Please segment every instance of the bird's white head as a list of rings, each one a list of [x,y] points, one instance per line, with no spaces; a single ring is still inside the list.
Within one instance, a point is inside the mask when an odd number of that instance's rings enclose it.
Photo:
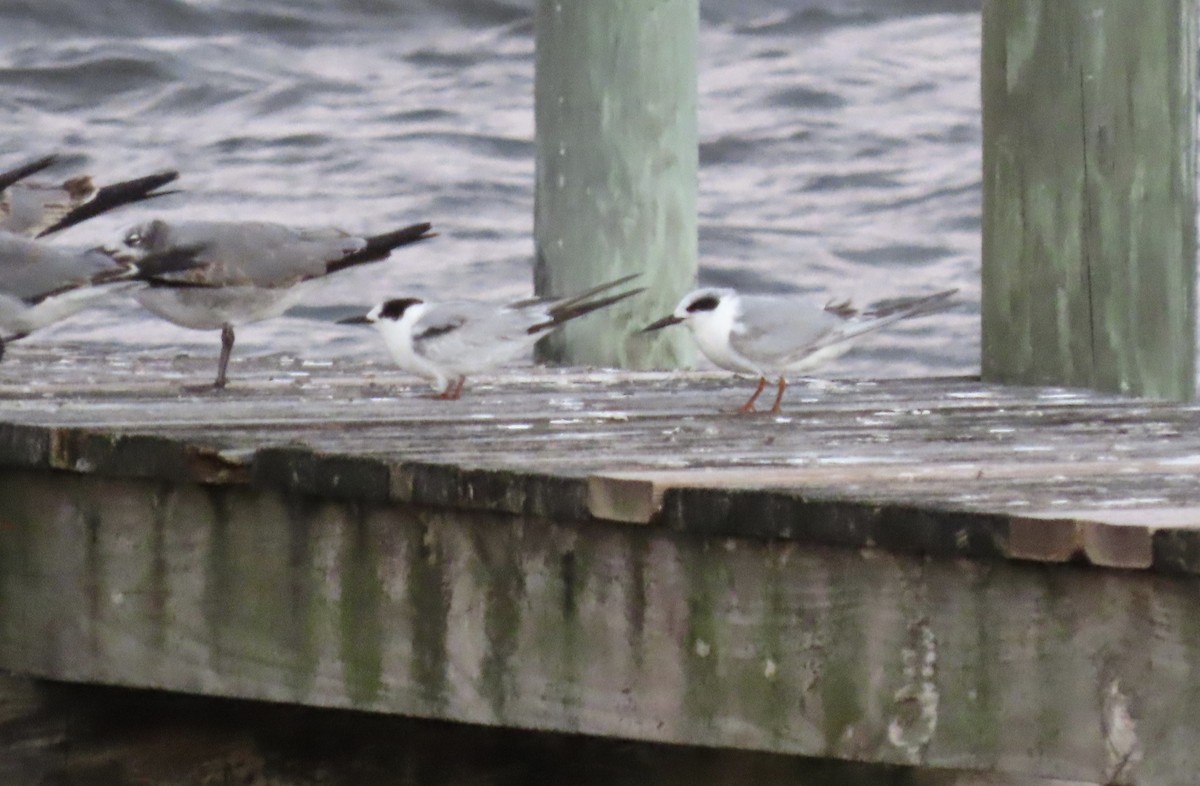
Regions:
[[[706,288],[691,292],[683,298],[677,306],[674,315],[685,321],[695,322],[709,319],[719,311],[723,313],[732,306],[732,300],[736,293],[732,289],[718,288]]]
[[[699,327],[716,319],[724,318],[733,306],[734,290],[722,288],[704,288],[690,292],[682,298],[672,314],[659,320],[644,328],[643,332],[648,332],[676,324],[686,324],[695,331]]]
[[[416,318],[424,301],[418,298],[398,298],[385,301],[372,308],[366,316],[366,320],[371,323],[378,323],[389,321],[394,323],[411,322]]]
[[[424,306],[424,301],[417,298],[398,298],[381,302],[363,315],[338,320],[338,324],[371,324],[382,330],[392,331],[401,325],[407,326],[412,324],[419,316]]]

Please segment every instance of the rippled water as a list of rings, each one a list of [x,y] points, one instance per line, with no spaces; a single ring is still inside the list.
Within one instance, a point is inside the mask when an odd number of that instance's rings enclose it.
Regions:
[[[61,175],[85,169],[106,182],[166,167],[180,168],[187,193],[73,228],[56,243],[112,242],[126,226],[155,214],[170,218],[253,218],[299,224],[333,224],[366,233],[428,218],[443,235],[385,263],[345,273],[312,288],[304,305],[281,319],[239,330],[239,352],[287,351],[311,357],[384,355],[376,336],[328,324],[330,314],[368,304],[384,294],[524,296],[531,288],[533,181],[533,0],[104,0],[0,0],[0,109],[9,120],[0,129],[0,167],[55,150],[69,154]],[[978,269],[980,221],[979,0],[714,0],[703,2],[700,71],[700,280],[759,290],[798,290],[863,300],[957,285],[964,301],[957,311],[894,328],[830,367],[831,376],[970,372],[978,367]],[[87,339],[102,350],[217,352],[218,336],[175,328],[124,302],[79,316],[28,340],[40,342]]]

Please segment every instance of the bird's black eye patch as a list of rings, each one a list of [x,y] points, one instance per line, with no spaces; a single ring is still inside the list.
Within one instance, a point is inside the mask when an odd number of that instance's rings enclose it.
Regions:
[[[710,311],[714,310],[718,307],[720,300],[715,296],[709,295],[700,298],[688,305],[686,309],[689,313],[693,313],[701,311]]]
[[[423,301],[417,298],[402,298],[400,299],[393,299],[385,302],[379,314],[379,318],[395,320],[399,320],[409,307],[422,303]]]

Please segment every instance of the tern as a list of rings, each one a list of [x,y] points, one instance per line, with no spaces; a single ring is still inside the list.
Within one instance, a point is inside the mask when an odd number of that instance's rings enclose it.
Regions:
[[[5,344],[74,314],[99,297],[140,285],[172,287],[179,285],[165,278],[186,269],[192,263],[181,255],[150,255],[136,261],[101,248],[79,251],[72,251],[0,231],[0,359],[4,353]]]
[[[127,247],[148,254],[185,254],[195,265],[175,278],[198,286],[146,288],[135,293],[136,299],[152,313],[175,324],[197,330],[221,330],[222,346],[216,380],[210,387],[219,391],[227,385],[227,368],[235,338],[235,327],[279,316],[301,297],[300,284],[350,267],[387,258],[394,249],[435,236],[429,223],[419,223],[367,238],[331,228],[303,229],[265,222],[196,222],[174,223],[155,220],[130,230],[123,240]]]
[[[178,178],[178,171],[165,171],[97,188],[91,177],[85,175],[68,179],[60,183],[49,183],[27,179],[54,164],[58,160],[56,156],[48,156],[0,173],[0,230],[28,237],[44,237],[119,207],[179,192],[158,190]]]
[[[738,411],[742,413],[755,413],[755,403],[771,378],[778,378],[778,390],[770,413],[779,413],[789,374],[802,374],[842,355],[865,335],[902,319],[932,313],[949,307],[953,289],[926,296],[883,300],[862,311],[853,308],[849,301],[831,302],[822,307],[798,295],[747,295],[728,288],[703,288],[684,295],[673,313],[645,327],[642,332],[652,332],[675,324],[686,324],[702,353],[712,362],[723,369],[758,376],[759,382],[754,392]]]
[[[429,380],[438,400],[459,400],[467,377],[512,362],[528,352],[539,339],[568,322],[642,292],[644,288],[636,288],[600,298],[595,297],[638,277],[633,274],[569,297],[528,299],[504,305],[468,300],[434,302],[412,297],[390,299],[377,305],[364,315],[339,320],[339,324],[372,324],[380,332],[395,362],[401,369]]]

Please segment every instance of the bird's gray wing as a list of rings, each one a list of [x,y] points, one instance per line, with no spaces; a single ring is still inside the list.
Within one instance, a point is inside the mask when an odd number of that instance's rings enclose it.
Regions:
[[[730,334],[730,346],[745,357],[767,366],[783,365],[797,360],[823,347],[841,340],[844,318],[801,297],[771,296],[743,296],[739,298],[741,310]]]
[[[124,275],[130,268],[115,261],[105,253],[98,251],[74,252],[8,234],[0,234],[0,291],[32,305],[50,296]]]
[[[545,308],[518,309],[470,301],[452,301],[433,305],[424,312],[413,326],[413,346],[415,352],[444,367],[463,373],[485,369],[511,360],[523,354],[539,337],[529,334],[529,329],[537,320],[546,318]]]
[[[365,240],[334,229],[298,229],[267,222],[187,222],[171,224],[156,221],[137,231],[137,246],[149,252],[162,252],[182,248],[194,249],[198,266],[179,276],[184,280],[211,286],[247,285],[268,288],[287,287],[306,279],[325,275],[329,264],[365,247]]]

